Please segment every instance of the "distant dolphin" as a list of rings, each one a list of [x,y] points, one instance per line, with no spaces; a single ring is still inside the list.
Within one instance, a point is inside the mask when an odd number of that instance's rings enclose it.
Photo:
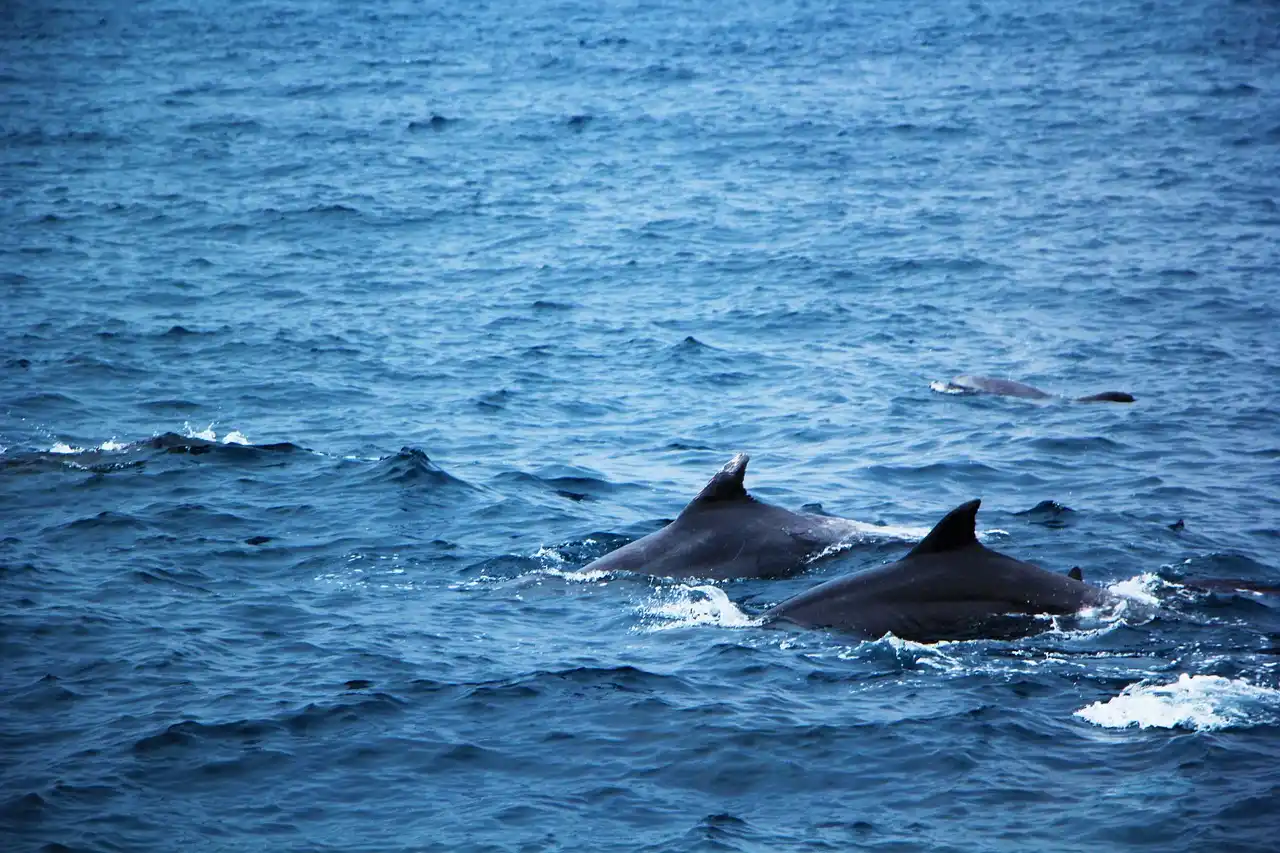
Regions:
[[[779,577],[797,572],[827,550],[883,531],[875,526],[842,518],[797,513],[757,500],[745,491],[744,478],[749,456],[739,452],[717,473],[671,524],[626,545],[588,564],[583,571],[626,571],[666,577],[722,579]]]
[[[990,394],[1040,400],[1059,398],[1059,395],[1053,395],[1032,386],[1011,380],[968,375],[960,375],[947,382],[931,382],[931,389],[942,393],[961,394]],[[1136,401],[1134,396],[1126,392],[1106,391],[1074,399],[1078,402],[1106,402],[1129,403]]]
[[[836,629],[874,640],[891,631],[898,638],[928,642],[950,639],[1023,636],[1040,630],[1028,617],[1043,614],[1065,614],[1117,600],[1114,595],[1078,580],[1078,571],[1063,576],[990,550],[977,541],[974,530],[979,499],[954,508],[906,557],[885,566],[825,582],[766,611],[765,622],[784,621],[806,626]]]

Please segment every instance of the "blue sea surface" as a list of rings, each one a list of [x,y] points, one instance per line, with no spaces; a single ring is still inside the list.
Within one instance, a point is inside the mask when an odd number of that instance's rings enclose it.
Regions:
[[[1038,3],[1022,0],[760,0],[263,2],[15,0],[0,5],[0,841],[4,851],[1275,851],[1280,832],[1280,597],[1198,582],[1280,585],[1280,9],[1270,0]],[[1131,596],[1118,614],[1051,621],[1033,638],[927,644],[759,624],[762,610],[823,580],[893,561],[952,507],[977,496],[988,546]],[[759,499],[882,525],[885,529],[789,579],[707,583],[582,571],[593,558],[662,526],[738,450],[753,455],[746,484]],[[1010,377],[1068,398],[1110,389],[1134,393],[1132,406],[941,394],[929,386],[963,373]]]

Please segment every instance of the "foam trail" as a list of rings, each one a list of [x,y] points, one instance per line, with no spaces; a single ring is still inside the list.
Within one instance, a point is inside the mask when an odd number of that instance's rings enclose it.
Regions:
[[[1185,728],[1197,731],[1209,731],[1233,727],[1248,727],[1275,721],[1280,714],[1280,690],[1252,685],[1244,680],[1208,675],[1190,676],[1184,673],[1174,683],[1161,685],[1139,682],[1128,686],[1117,696],[1105,702],[1097,702],[1076,711],[1074,715],[1096,725],[1109,728]]]

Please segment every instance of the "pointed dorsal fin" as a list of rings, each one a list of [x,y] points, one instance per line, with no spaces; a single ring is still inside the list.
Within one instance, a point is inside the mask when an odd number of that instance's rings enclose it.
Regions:
[[[1077,566],[1070,569],[1066,576],[1077,581],[1083,581],[1083,577],[1081,568]]]
[[[957,507],[947,514],[913,550],[906,557],[946,552],[977,543],[975,532],[976,513],[980,505],[980,499],[975,499]]]
[[[744,479],[749,456],[745,453],[738,453],[716,474],[690,503],[689,508],[701,504],[741,499],[749,499],[744,484]]]

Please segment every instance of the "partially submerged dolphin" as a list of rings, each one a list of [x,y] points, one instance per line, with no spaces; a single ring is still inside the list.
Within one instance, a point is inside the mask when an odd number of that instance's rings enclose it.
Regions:
[[[1059,397],[1029,385],[1012,380],[968,375],[960,375],[945,383],[937,382],[931,383],[931,388],[942,393],[961,394],[990,394],[1040,400],[1060,398]],[[1075,398],[1075,402],[1106,402],[1131,403],[1136,400],[1130,393],[1116,391],[1107,391],[1082,397]]]
[[[975,499],[950,511],[914,549],[900,560],[878,568],[825,582],[766,611],[765,622],[784,621],[806,626],[837,629],[875,640],[889,631],[899,638],[926,642],[983,637],[1009,638],[1042,631],[1029,617],[1044,614],[1067,614],[1117,600],[1112,594],[1080,581],[1078,570],[1062,576],[986,548],[975,538],[975,517],[981,501]]]
[[[796,513],[758,500],[746,492],[744,478],[749,456],[740,452],[725,464],[671,524],[626,545],[588,564],[583,571],[623,571],[678,578],[734,579],[778,577],[794,573],[828,551],[834,553],[839,546],[883,531],[875,526],[837,517]]]

